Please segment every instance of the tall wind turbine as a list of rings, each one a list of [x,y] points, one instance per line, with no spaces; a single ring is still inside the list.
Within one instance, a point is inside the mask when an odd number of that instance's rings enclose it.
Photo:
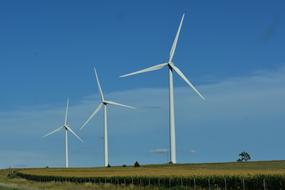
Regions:
[[[63,129],[65,130],[65,160],[66,168],[70,167],[69,166],[69,162],[68,145],[68,131],[72,133],[79,141],[83,142],[83,141],[70,127],[68,123],[68,113],[69,101],[67,98],[67,103],[65,117],[64,125],[47,134],[43,136],[44,138],[57,132]]]
[[[174,108],[174,104],[173,83],[173,71],[174,71],[193,89],[204,101],[205,99],[202,95],[186,77],[178,67],[174,65],[173,59],[178,40],[180,32],[184,18],[184,13],[181,20],[181,21],[172,46],[170,51],[169,58],[168,62],[160,64],[141,70],[128,74],[120,76],[121,77],[125,77],[138,74],[152,71],[159,70],[165,67],[169,68],[168,69],[169,81],[169,111],[170,141],[170,162],[174,164],[176,163],[176,150],[175,129],[175,123]]]
[[[105,100],[104,96],[100,83],[96,69],[94,66],[94,70],[98,87],[101,99],[101,102],[90,116],[83,124],[80,129],[83,129],[89,122],[99,111],[103,106],[104,110],[104,165],[106,168],[109,164],[108,147],[108,133],[107,114],[107,106],[111,105],[116,106],[124,107],[127,108],[134,109],[134,107],[122,104],[112,101]]]

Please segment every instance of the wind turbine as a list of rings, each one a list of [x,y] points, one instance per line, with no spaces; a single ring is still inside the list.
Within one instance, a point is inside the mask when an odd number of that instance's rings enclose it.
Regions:
[[[169,68],[168,69],[169,83],[169,112],[170,142],[170,162],[174,164],[176,163],[176,149],[175,130],[175,124],[174,107],[174,103],[173,82],[173,71],[174,71],[193,89],[204,101],[205,99],[202,95],[195,87],[187,78],[178,67],[174,65],[173,59],[178,40],[180,32],[184,18],[184,13],[183,15],[180,24],[171,48],[168,62],[160,64],[141,70],[135,72],[120,76],[121,77],[125,77],[142,73],[159,70],[165,67]]]
[[[67,103],[65,117],[64,125],[45,135],[42,137],[44,138],[53,134],[60,131],[60,130],[64,129],[65,131],[65,160],[66,168],[70,167],[69,166],[69,162],[68,145],[68,131],[72,133],[79,141],[83,142],[83,140],[69,127],[68,120],[68,111],[69,103],[69,99],[67,99]]]
[[[80,129],[83,129],[89,122],[99,111],[103,106],[104,110],[104,165],[106,168],[109,164],[108,147],[108,133],[107,114],[107,106],[111,105],[116,106],[124,107],[127,108],[134,109],[134,107],[122,104],[112,101],[105,100],[105,99],[100,83],[96,69],[94,66],[94,71],[96,78],[97,83],[101,99],[101,102],[89,117],[83,124]]]

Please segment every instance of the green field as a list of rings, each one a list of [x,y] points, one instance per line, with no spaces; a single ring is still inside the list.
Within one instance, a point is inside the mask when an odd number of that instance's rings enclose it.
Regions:
[[[23,189],[53,189],[57,190],[66,189],[100,189],[104,190],[115,189],[136,189],[139,185],[139,188],[148,190],[155,189],[165,189],[168,185],[175,186],[179,186],[179,189],[193,189],[193,179],[196,179],[197,189],[207,189],[209,183],[212,187],[211,189],[223,189],[224,183],[226,179],[227,189],[243,189],[241,185],[245,185],[249,189],[261,189],[266,181],[266,190],[273,189],[285,189],[285,161],[261,161],[255,162],[240,163],[236,162],[228,163],[183,164],[171,165],[149,165],[138,167],[129,166],[125,167],[97,168],[72,168],[68,169],[58,168],[44,168],[22,169],[15,169],[15,173],[22,174],[24,178],[20,178],[17,174],[15,178],[7,177],[9,170],[2,170],[0,173],[0,184],[16,184],[16,188]],[[137,183],[130,183],[131,180],[137,179]],[[157,187],[157,179],[161,186]],[[105,183],[101,182],[105,179]]]

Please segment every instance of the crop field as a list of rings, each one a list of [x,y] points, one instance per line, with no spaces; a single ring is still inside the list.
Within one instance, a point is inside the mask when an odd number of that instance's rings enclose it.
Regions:
[[[34,169],[27,169],[19,170],[19,172],[27,174],[36,175],[48,176],[81,177],[102,177],[125,176],[134,176],[165,177],[169,176],[174,177],[174,176],[178,177],[207,176],[237,176],[260,175],[285,175],[285,161],[265,161],[261,162],[254,162],[240,163],[236,162],[230,163],[220,163],[198,164],[190,164],[168,165],[150,165],[138,167],[129,166],[127,167],[96,168],[80,168],[68,169],[56,168]]]
[[[17,178],[38,184],[47,184],[52,183],[61,184],[73,184],[78,187],[81,183],[80,189],[84,189],[84,185],[89,184],[91,188],[95,185],[103,187],[111,184],[112,188],[121,189],[135,188],[152,189],[163,189],[167,188],[174,189],[206,189],[219,190],[223,189],[232,190],[254,190],[285,189],[285,161],[262,161],[258,162],[252,162],[240,163],[236,162],[228,163],[187,164],[169,165],[149,165],[138,167],[129,166],[125,167],[97,168],[72,168],[68,169],[58,168],[45,168],[17,169],[13,171]]]

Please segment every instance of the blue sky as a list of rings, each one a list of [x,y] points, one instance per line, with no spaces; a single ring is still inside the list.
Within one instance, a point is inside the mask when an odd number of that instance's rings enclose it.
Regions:
[[[183,27],[174,60],[179,67],[197,86],[207,99],[204,103],[177,77],[175,77],[175,88],[178,162],[200,162],[231,161],[236,159],[239,151],[248,150],[256,160],[271,159],[285,159],[285,154],[282,150],[282,135],[285,131],[282,127],[285,110],[282,106],[285,93],[284,86],[285,63],[284,48],[285,37],[284,10],[285,2],[281,0],[271,1],[228,1],[224,0],[206,1],[171,1],[0,1],[0,82],[1,95],[0,104],[0,150],[2,155],[0,167],[6,167],[10,165],[29,166],[63,166],[63,133],[42,140],[41,136],[62,123],[66,98],[71,99],[70,122],[76,131],[98,103],[98,91],[92,69],[95,64],[99,73],[105,94],[112,99],[138,107],[135,111],[114,108],[110,112],[110,164],[131,164],[137,160],[143,163],[162,163],[167,161],[168,135],[168,127],[167,74],[166,70],[119,80],[119,75],[166,61],[182,14],[186,13]],[[102,112],[79,134],[85,139],[85,143],[79,145],[75,139],[71,140],[71,164],[75,166],[97,166],[103,164]]]

